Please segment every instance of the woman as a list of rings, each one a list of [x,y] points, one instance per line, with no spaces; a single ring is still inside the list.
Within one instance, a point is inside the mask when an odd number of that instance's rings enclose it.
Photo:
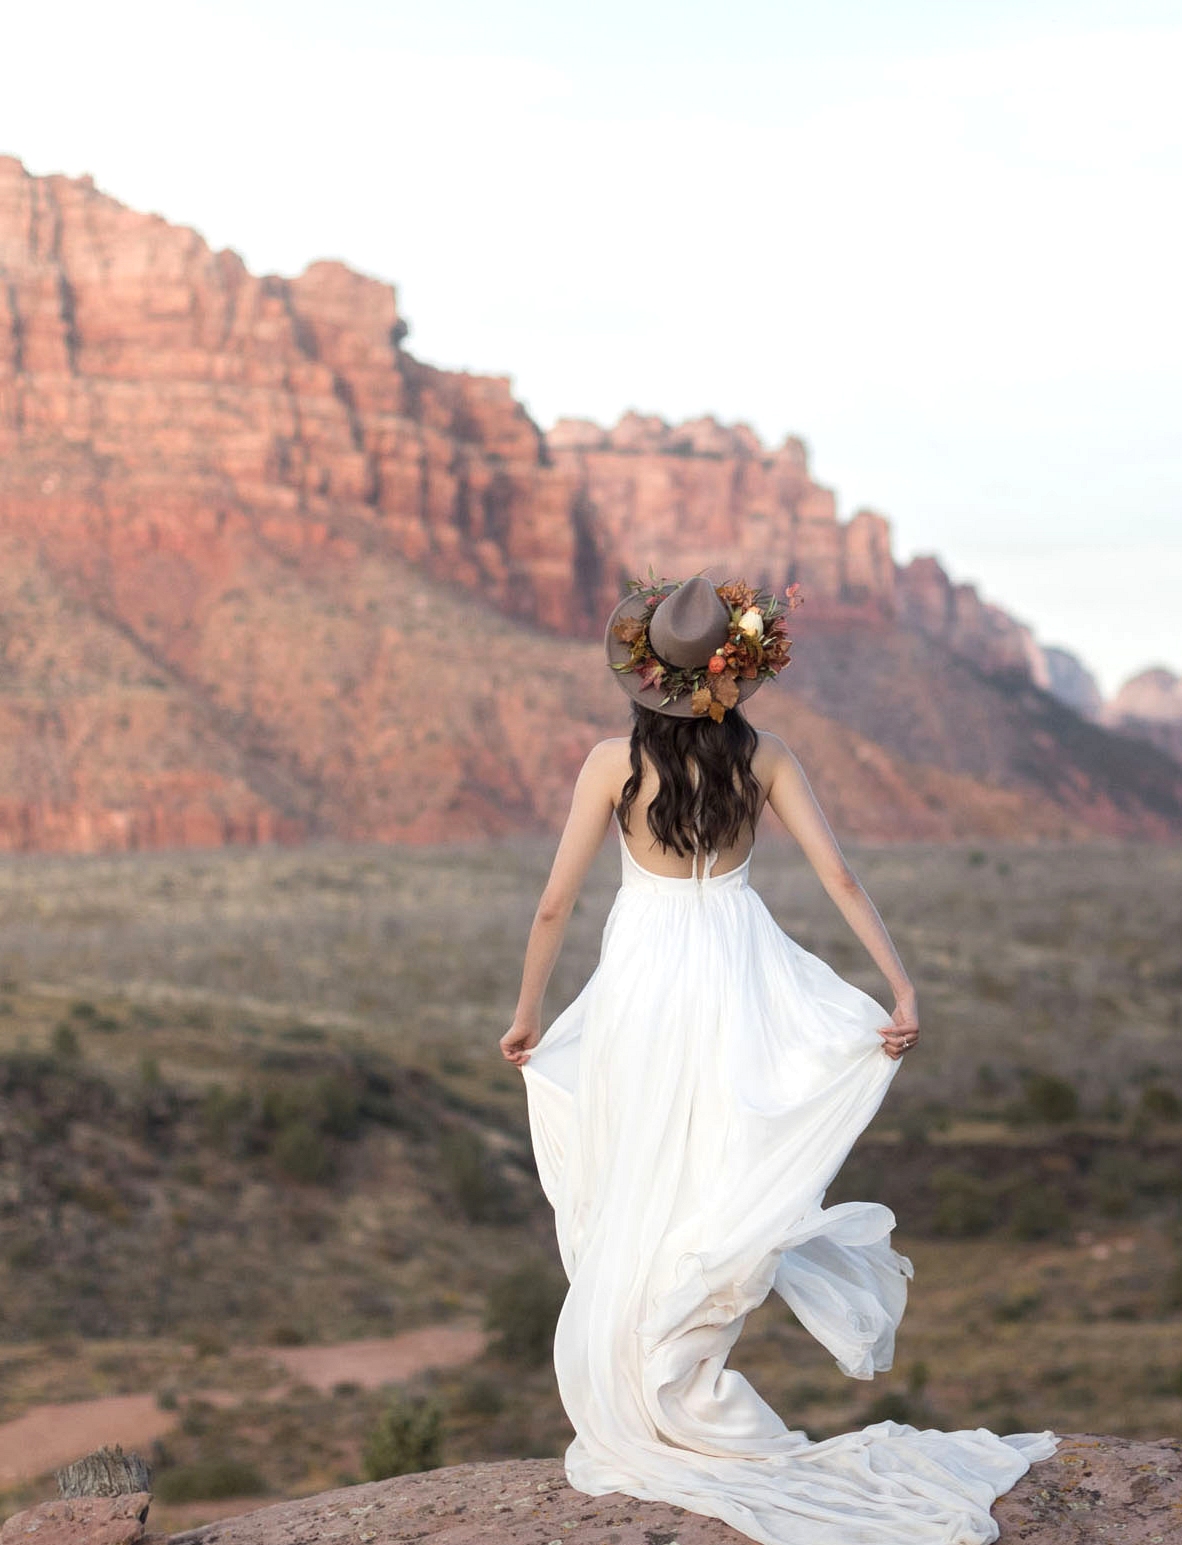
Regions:
[[[787,1427],[740,1374],[724,1366],[748,1313],[774,1288],[850,1377],[867,1379],[890,1367],[912,1264],[889,1244],[895,1216],[879,1203],[822,1204],[824,1192],[919,1037],[915,992],[881,919],[841,852],[795,758],[779,739],[751,729],[739,705],[789,661],[783,607],[742,583],[718,587],[700,576],[679,585],[634,585],[607,624],[607,661],[634,702],[631,740],[604,740],[588,756],[529,938],[517,1011],[500,1048],[524,1073],[534,1149],[570,1286],[555,1332],[554,1359],[560,1394],[576,1433],[565,1460],[574,1488],[671,1502],[723,1520],[765,1545],[985,1545],[999,1534],[989,1505],[1059,1442],[1054,1435],[924,1431],[889,1420],[818,1443]],[[892,1015],[780,931],[746,878],[757,824],[766,804],[792,834],[895,994]],[[605,928],[600,963],[578,999],[541,1035],[541,1003],[575,898],[614,815],[624,878]]]

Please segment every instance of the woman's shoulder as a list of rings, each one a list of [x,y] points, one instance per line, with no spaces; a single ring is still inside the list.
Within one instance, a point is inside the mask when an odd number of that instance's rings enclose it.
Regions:
[[[588,752],[583,765],[583,773],[613,777],[620,767],[628,769],[630,756],[630,740],[625,737],[610,737],[597,742]]]
[[[761,760],[769,765],[793,757],[793,753],[783,739],[772,733],[761,729],[756,731],[758,743],[754,756],[754,760]]]
[[[587,760],[606,761],[622,757],[626,760],[629,756],[630,746],[630,739],[626,737],[610,737],[599,741],[592,747],[587,756]]]

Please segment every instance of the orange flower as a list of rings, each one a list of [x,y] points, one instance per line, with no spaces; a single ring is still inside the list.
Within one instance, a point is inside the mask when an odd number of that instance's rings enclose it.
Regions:
[[[708,671],[712,674],[718,674],[726,669],[727,661],[723,654],[716,653],[710,657],[708,664]]]

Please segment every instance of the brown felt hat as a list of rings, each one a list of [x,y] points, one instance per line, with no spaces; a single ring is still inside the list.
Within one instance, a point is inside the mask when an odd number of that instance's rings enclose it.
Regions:
[[[665,598],[651,610],[644,595],[633,590],[616,606],[608,620],[604,639],[609,668],[628,662],[631,648],[614,634],[614,628],[622,619],[649,617],[649,644],[659,660],[674,668],[705,668],[711,656],[727,640],[730,614],[711,581],[698,575],[681,583],[664,586]],[[690,691],[664,703],[664,687],[643,686],[636,672],[613,669],[612,673],[624,691],[640,705],[671,716],[694,717]],[[762,678],[738,680],[740,702],[750,696],[762,683]]]

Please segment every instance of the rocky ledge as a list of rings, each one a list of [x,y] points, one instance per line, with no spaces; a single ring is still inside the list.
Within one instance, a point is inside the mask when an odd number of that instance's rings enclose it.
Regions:
[[[618,1494],[591,1498],[568,1487],[559,1459],[464,1465],[352,1487],[278,1504],[169,1537],[145,1532],[146,1496],[50,1502],[11,1517],[0,1531],[0,1545],[36,1541],[36,1545],[238,1545],[320,1545],[331,1540],[353,1545],[488,1545],[741,1545],[745,1537],[723,1524],[670,1505],[642,1503]],[[994,1507],[1002,1545],[1020,1541],[1040,1545],[1175,1545],[1182,1540],[1182,1443],[1174,1440],[1140,1441],[1093,1435],[1067,1435],[1053,1458],[1036,1464]]]

